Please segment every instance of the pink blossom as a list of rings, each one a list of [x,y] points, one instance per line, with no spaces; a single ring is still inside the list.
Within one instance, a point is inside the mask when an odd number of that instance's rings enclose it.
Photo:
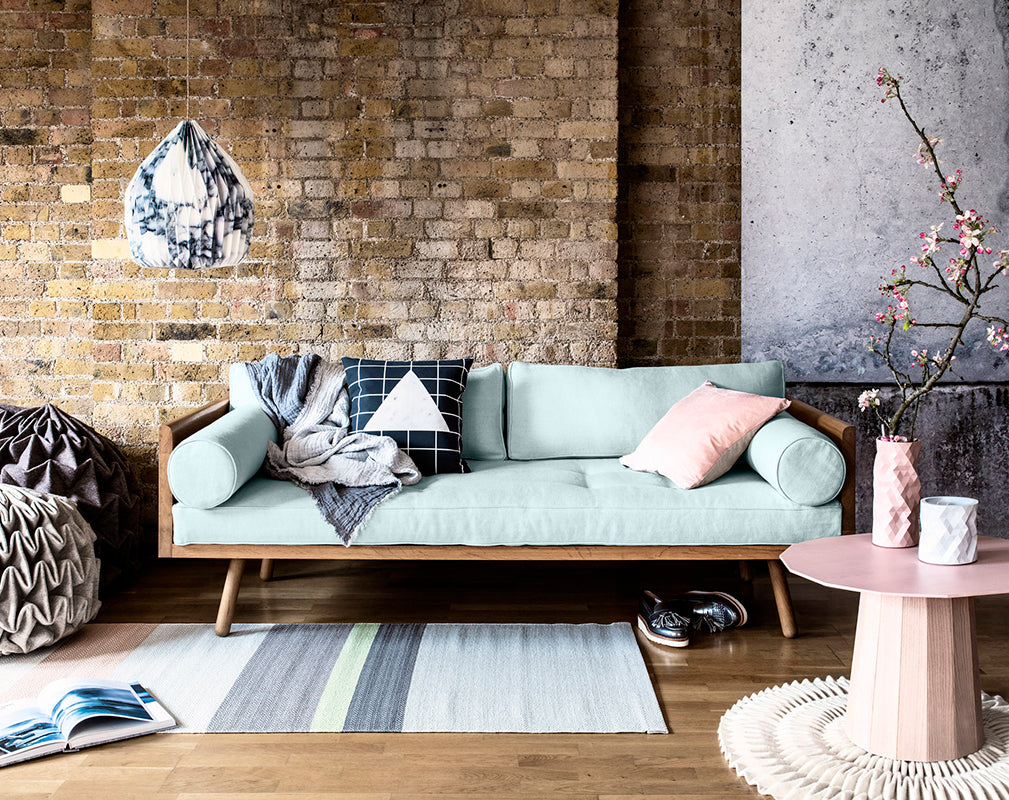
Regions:
[[[1009,351],[1009,334],[1004,327],[997,327],[993,323],[987,330],[987,340],[994,349],[1001,351]]]
[[[1004,249],[999,251],[999,258],[992,264],[994,268],[1001,271],[1004,276],[1009,274],[1009,250]]]
[[[920,142],[918,146],[915,157],[918,164],[925,165],[930,165],[935,162],[924,142]],[[943,142],[939,137],[929,137],[928,142],[933,149]]]
[[[940,199],[944,202],[952,200],[959,185],[962,180],[962,171],[958,169],[954,175],[946,177],[941,183]]]
[[[918,237],[926,240],[921,246],[922,254],[926,259],[941,249],[939,244],[940,232],[942,224],[936,226],[931,226],[930,233],[927,234],[922,231]],[[923,259],[911,259],[917,263],[924,265]]]
[[[876,408],[880,406],[879,395],[879,389],[864,390],[858,397],[858,406],[861,411],[865,411],[871,408]]]
[[[971,209],[967,214],[957,215],[957,222],[953,228],[959,232],[959,238],[961,247],[960,252],[961,256],[967,256],[972,248],[980,248],[985,233],[984,228],[988,221],[980,218],[975,210]]]
[[[883,103],[898,96],[897,92],[902,76],[893,77],[885,68],[881,67],[877,75],[877,85],[887,87],[884,96],[880,101]]]

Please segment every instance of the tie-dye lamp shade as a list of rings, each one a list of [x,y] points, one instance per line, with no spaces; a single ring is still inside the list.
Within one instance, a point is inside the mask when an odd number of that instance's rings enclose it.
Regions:
[[[253,225],[253,192],[238,165],[196,122],[187,120],[180,123],[145,159],[127,187],[125,197],[125,226],[133,259],[142,266],[156,268],[205,268],[235,265],[244,259],[249,250]]]

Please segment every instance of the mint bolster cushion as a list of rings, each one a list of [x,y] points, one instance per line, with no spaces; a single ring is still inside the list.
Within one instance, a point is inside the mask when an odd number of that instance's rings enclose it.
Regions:
[[[818,506],[833,500],[839,493],[846,477],[846,468],[843,456],[837,446],[824,435],[786,413],[782,413],[766,423],[751,440],[744,456],[749,466],[788,499],[800,505]]]
[[[173,494],[180,503],[191,507],[207,509],[216,507],[227,500],[261,468],[266,455],[268,442],[276,441],[277,433],[268,416],[258,407],[247,406],[233,410],[183,441],[173,451],[168,464],[168,481]]]
[[[502,460],[507,458],[504,439],[504,372],[501,364],[496,363],[470,370],[462,397],[462,455],[465,459],[488,460]]]

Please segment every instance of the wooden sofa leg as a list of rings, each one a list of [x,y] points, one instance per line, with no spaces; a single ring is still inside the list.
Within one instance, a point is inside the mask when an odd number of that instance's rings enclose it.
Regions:
[[[792,638],[796,635],[797,631],[785,569],[779,559],[774,559],[767,562],[782,632],[786,638]]]
[[[263,559],[260,567],[259,576],[262,581],[267,581],[271,580],[273,576],[274,560],[272,559]]]
[[[740,579],[746,583],[752,582],[753,578],[753,568],[751,562],[747,560],[739,560],[738,565]]]
[[[245,559],[232,559],[229,565],[215,626],[215,633],[222,637],[229,635],[233,619],[243,571],[244,571]]]

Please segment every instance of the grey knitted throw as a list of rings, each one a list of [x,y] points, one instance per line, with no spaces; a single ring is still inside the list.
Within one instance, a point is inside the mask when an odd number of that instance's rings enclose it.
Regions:
[[[414,463],[390,437],[350,432],[349,399],[343,366],[314,355],[279,357],[272,353],[259,362],[246,362],[246,368],[253,388],[264,411],[277,428],[282,444],[269,443],[266,463],[267,473],[276,478],[290,480],[310,493],[322,514],[344,544],[349,546],[378,503],[399,492],[402,486],[417,483],[422,476]]]

